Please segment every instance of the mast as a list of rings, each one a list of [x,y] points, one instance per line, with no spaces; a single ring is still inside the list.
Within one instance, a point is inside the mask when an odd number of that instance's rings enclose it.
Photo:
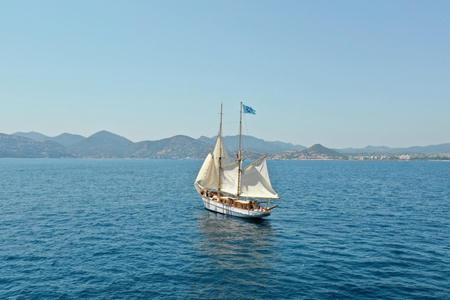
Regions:
[[[239,139],[238,158],[238,179],[237,198],[239,199],[241,191],[241,167],[242,157],[241,148],[242,130],[242,110],[243,104],[241,100],[240,105],[240,120]]]
[[[220,117],[220,121],[219,136],[221,142],[219,152],[219,161],[218,180],[218,189],[217,187],[218,192],[217,197],[218,195],[218,200],[220,200],[221,194],[221,182],[222,164],[222,126],[223,104],[221,103]]]

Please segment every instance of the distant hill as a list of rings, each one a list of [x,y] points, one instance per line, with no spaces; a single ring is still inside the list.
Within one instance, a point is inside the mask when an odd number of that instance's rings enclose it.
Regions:
[[[12,135],[17,136],[28,138],[33,140],[41,142],[52,139],[51,138],[51,137],[45,135],[38,132],[30,131],[32,132],[17,132],[12,134]]]
[[[134,144],[132,157],[139,158],[174,158],[178,159],[183,158],[196,158],[200,159],[204,158],[211,149],[211,145],[190,137],[182,135],[178,135],[172,137],[154,141],[147,141],[139,142]]]
[[[398,148],[393,148],[385,146],[369,146],[362,148],[352,148],[334,149],[343,153],[353,154],[366,153],[379,153],[394,154],[398,153],[413,154],[433,154],[450,153],[450,143],[446,143],[442,144],[425,146],[417,146]]]
[[[67,133],[63,133],[59,135],[50,139],[53,141],[62,145],[66,147],[73,145],[80,142],[86,138],[80,135],[73,134]]]
[[[290,150],[302,150],[306,148],[306,147],[299,145],[295,145],[291,143],[282,142],[278,141],[267,141],[252,136],[242,135],[242,148],[251,151],[259,153],[272,154]],[[222,138],[226,147],[230,152],[236,152],[238,148],[238,141],[239,135],[233,136],[226,136]],[[198,140],[210,144],[214,144],[216,140],[216,137],[209,137],[202,136]]]
[[[244,164],[247,162],[258,159],[259,158],[263,155],[270,155],[266,153],[257,152],[252,150],[243,149],[242,152],[242,156],[244,160]],[[230,155],[230,159],[237,159],[237,150],[234,152],[230,152],[229,155]]]
[[[332,149],[327,148],[320,144],[316,144],[308,148],[300,151],[287,151],[282,153],[276,154],[271,156],[272,159],[291,160],[326,159],[346,159],[346,156]]]
[[[44,141],[52,141],[67,147],[68,146],[72,145],[79,142],[84,139],[86,138],[84,136],[67,133],[63,133],[57,136],[53,137],[47,136],[38,132],[30,131],[32,132],[17,132],[11,135],[25,137],[31,139],[35,141],[43,142]]]
[[[88,137],[67,133],[63,133],[53,138],[37,132],[30,132],[17,132],[11,135],[1,134],[0,139],[0,157],[77,157],[100,158],[122,158],[183,159],[188,158],[203,159],[214,146],[217,137],[207,137],[203,136],[198,139],[183,135],[179,135],[159,140],[138,142],[134,143],[126,138],[107,131],[100,131]],[[384,146],[369,146],[362,148],[331,149],[318,144],[306,149],[304,146],[276,141],[267,141],[251,136],[243,136],[243,156],[246,162],[255,159],[264,154],[270,159],[342,159],[365,160],[428,160],[432,159],[445,160],[450,159],[450,143],[436,145],[401,148],[392,148]],[[238,136],[225,136],[224,141],[231,157],[235,160],[238,144]]]
[[[114,158],[129,157],[133,150],[133,142],[121,136],[112,133],[107,131],[100,131],[84,139],[79,142],[72,145],[68,147],[69,151],[79,156],[83,157],[100,158]]]
[[[0,132],[0,157],[30,158],[39,158],[48,157],[53,158],[70,157],[74,157],[71,153],[67,151],[65,147],[61,145],[51,141],[45,141],[41,142],[26,137],[13,135],[1,134]]]

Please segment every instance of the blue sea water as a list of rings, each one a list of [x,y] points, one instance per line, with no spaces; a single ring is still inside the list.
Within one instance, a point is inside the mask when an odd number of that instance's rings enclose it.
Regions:
[[[216,214],[205,210],[193,187],[193,181],[202,162],[194,160],[96,160],[66,159],[0,159],[0,298],[37,299],[69,299],[92,298],[104,299],[191,298],[261,299],[336,298],[365,299],[399,299],[450,298],[450,163],[440,162],[270,161],[269,166],[273,185],[280,195],[279,207],[267,220],[256,222]]]

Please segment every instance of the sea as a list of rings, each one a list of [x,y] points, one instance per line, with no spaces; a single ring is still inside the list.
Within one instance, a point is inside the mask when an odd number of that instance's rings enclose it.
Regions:
[[[282,199],[271,202],[279,206],[270,217],[261,221],[251,221],[206,211],[192,184],[203,161],[196,160],[43,159],[0,159],[0,299],[369,299],[450,299],[450,163],[429,161],[269,161],[268,165],[273,186]]]

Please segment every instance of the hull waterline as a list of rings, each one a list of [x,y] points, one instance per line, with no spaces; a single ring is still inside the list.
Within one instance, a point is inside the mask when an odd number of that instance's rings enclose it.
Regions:
[[[262,218],[266,217],[270,215],[270,211],[260,211],[250,210],[239,208],[234,207],[212,200],[208,198],[202,197],[203,203],[204,203],[204,207],[208,210],[226,215],[229,215],[244,218]]]

